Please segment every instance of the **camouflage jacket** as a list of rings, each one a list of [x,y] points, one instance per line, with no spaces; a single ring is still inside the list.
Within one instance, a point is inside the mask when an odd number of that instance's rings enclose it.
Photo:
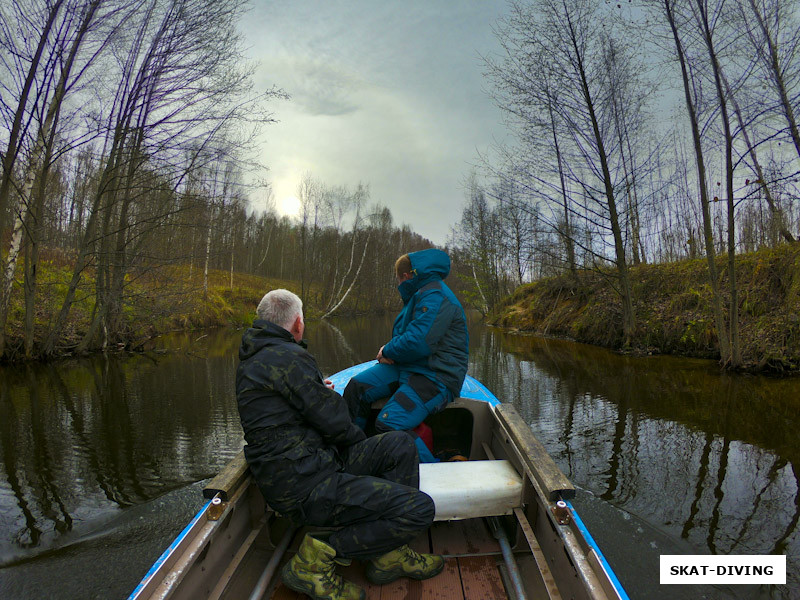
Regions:
[[[243,335],[236,378],[237,403],[246,441],[245,455],[258,484],[268,503],[279,512],[291,512],[322,479],[341,468],[337,448],[349,446],[365,438],[363,431],[352,423],[346,404],[341,396],[325,386],[315,359],[305,348],[296,342],[288,331],[268,321],[257,319]]]

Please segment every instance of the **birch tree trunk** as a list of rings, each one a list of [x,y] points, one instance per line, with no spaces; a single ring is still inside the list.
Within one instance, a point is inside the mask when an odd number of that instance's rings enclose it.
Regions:
[[[357,270],[348,288],[337,303],[328,311],[326,313],[322,318],[325,319],[332,315],[344,302],[352,290],[359,276],[364,263],[365,258],[369,244],[371,232],[367,236],[359,265]]]
[[[20,193],[20,201],[15,215],[9,247],[3,271],[2,289],[0,287],[0,357],[5,353],[6,337],[6,326],[11,294],[22,240],[23,224],[26,219],[25,213],[31,209],[32,193],[37,171],[47,147],[48,140],[56,128],[73,66],[79,49],[97,10],[103,0],[94,0],[87,7],[63,65],[53,95],[48,107],[45,118],[40,127],[31,153]]]

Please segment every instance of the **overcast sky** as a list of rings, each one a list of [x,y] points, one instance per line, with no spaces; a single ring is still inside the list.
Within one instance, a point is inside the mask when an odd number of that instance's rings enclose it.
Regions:
[[[255,83],[263,89],[275,85],[291,95],[291,100],[271,103],[276,123],[265,128],[260,159],[268,166],[278,211],[295,192],[305,171],[327,185],[348,185],[352,190],[360,181],[370,185],[372,201],[390,207],[397,225],[404,223],[436,244],[444,244],[452,226],[459,218],[464,201],[464,180],[479,156],[505,135],[500,113],[487,94],[481,57],[499,48],[491,28],[507,9],[506,0],[285,0],[275,1],[255,0],[242,26],[249,55],[260,63]]]

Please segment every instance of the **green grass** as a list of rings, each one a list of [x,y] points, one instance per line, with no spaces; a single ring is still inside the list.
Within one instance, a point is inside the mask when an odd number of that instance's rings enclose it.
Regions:
[[[272,289],[283,287],[299,293],[299,283],[290,281],[234,273],[232,286],[230,272],[214,271],[209,272],[208,291],[204,292],[202,272],[187,265],[178,265],[148,272],[135,277],[126,277],[120,323],[114,343],[118,347],[135,349],[154,336],[172,331],[225,327],[242,327],[250,324],[255,316],[255,309],[263,294]],[[59,255],[40,262],[34,319],[34,345],[33,358],[37,358],[47,334],[52,330],[72,276],[72,266],[69,260]],[[57,354],[69,354],[84,336],[90,325],[95,305],[95,273],[87,269],[82,277]],[[5,359],[13,361],[24,356],[24,325],[25,313],[21,270],[13,288],[8,322]],[[311,319],[315,312],[312,307],[308,312]]]
[[[736,270],[741,345],[744,361],[749,369],[788,373],[800,372],[800,244],[786,245],[738,256]],[[632,351],[644,353],[662,353],[719,359],[719,349],[712,311],[712,293],[705,259],[698,259],[665,264],[636,266],[630,269],[636,316],[636,327]],[[618,349],[623,345],[621,301],[607,279],[594,272],[581,272],[576,281],[568,276],[555,277],[522,286],[495,310],[491,318],[493,325],[572,339],[582,342]],[[726,318],[730,298],[726,257],[719,257],[718,268],[721,275],[720,288],[726,307]]]

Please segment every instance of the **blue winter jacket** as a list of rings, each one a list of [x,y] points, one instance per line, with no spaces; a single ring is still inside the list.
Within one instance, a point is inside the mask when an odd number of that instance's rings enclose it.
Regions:
[[[409,253],[414,278],[401,283],[398,289],[405,305],[394,321],[392,340],[383,347],[383,355],[395,361],[398,366],[406,370],[422,374],[443,384],[457,397],[460,391],[468,369],[468,349],[469,341],[464,310],[458,300],[443,280],[448,276],[450,269],[450,257],[438,248]]]

